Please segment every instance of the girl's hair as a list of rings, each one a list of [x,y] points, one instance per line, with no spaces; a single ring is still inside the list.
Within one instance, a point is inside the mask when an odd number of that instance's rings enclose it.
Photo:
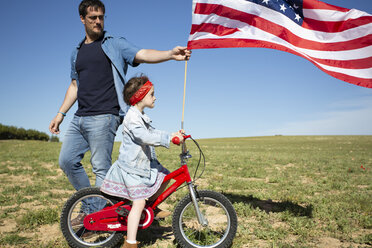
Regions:
[[[130,98],[148,81],[149,81],[148,77],[142,74],[138,77],[134,77],[132,78],[125,84],[123,92],[124,101],[130,106]]]
[[[79,15],[81,15],[84,19],[87,14],[87,10],[89,7],[93,7],[94,10],[101,9],[102,9],[103,13],[105,13],[105,7],[103,3],[99,0],[84,0],[80,3],[79,8]]]

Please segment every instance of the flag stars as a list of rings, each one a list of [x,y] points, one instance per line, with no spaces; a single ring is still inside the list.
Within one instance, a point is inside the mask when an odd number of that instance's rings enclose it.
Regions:
[[[287,9],[283,3],[281,6],[280,4],[280,10],[284,12],[285,12],[286,8]]]
[[[301,25],[303,21],[302,10],[302,5],[297,3],[303,0],[245,0],[247,1],[254,2],[278,12],[281,13],[286,16],[295,23]]]
[[[299,14],[298,15],[296,12],[295,17],[294,19],[298,21],[299,22],[301,18]]]

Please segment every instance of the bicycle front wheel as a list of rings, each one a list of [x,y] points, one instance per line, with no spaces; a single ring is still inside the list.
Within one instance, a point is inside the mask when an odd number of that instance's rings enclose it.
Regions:
[[[199,208],[207,223],[206,225],[201,225],[198,221],[197,215],[192,201],[190,196],[187,196],[178,203],[173,214],[172,226],[175,237],[180,246],[184,248],[191,248],[189,247],[200,248],[204,247],[213,248],[226,248],[231,245],[237,229],[237,215],[231,203],[226,197],[219,193],[211,191],[199,191],[196,195]]]
[[[85,188],[76,192],[65,204],[62,210],[60,223],[62,232],[70,247],[77,248],[107,247],[116,247],[123,239],[123,232],[105,231],[90,231],[84,228],[83,222],[84,216],[100,210],[105,207],[114,205],[117,201],[114,197],[111,197],[102,193],[99,188]]]

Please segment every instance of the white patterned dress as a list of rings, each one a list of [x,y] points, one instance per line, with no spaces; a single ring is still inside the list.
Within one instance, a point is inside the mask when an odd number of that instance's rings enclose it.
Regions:
[[[148,116],[141,112],[133,105],[128,111],[123,122],[123,141],[120,148],[118,160],[114,162],[107,174],[101,186],[101,191],[108,194],[132,200],[147,199],[156,193],[160,187],[166,175],[170,172],[159,163],[156,157],[154,146],[163,146],[169,149],[170,139],[171,135],[167,132],[154,129],[150,124],[151,120]]]

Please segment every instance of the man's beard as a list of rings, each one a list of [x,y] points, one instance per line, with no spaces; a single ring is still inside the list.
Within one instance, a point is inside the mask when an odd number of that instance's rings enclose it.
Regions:
[[[97,32],[88,29],[87,32],[87,33],[89,36],[90,37],[94,40],[98,39],[99,38],[103,35],[103,29],[100,30],[102,31]]]

